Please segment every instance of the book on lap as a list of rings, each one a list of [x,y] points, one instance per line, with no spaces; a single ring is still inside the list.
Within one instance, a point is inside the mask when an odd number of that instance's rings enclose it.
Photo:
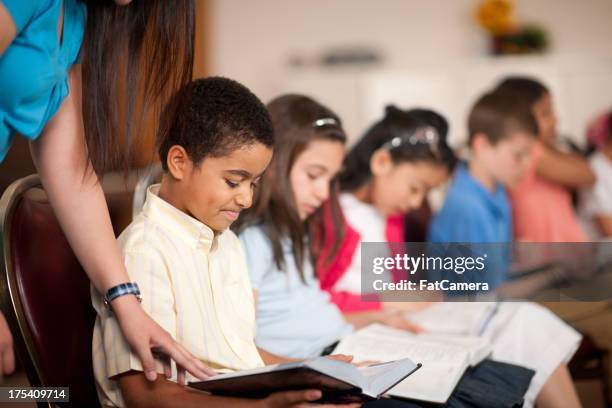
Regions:
[[[409,381],[409,376],[419,369],[421,365],[414,363],[411,359],[405,358],[393,361],[362,367],[324,357],[299,362],[271,365],[259,368],[217,375],[206,380],[189,383],[191,387],[218,395],[233,396],[247,398],[262,398],[274,392],[283,391],[309,389],[316,389],[322,391],[323,395],[321,402],[345,402],[375,400],[401,381]]]
[[[487,341],[478,337],[434,334],[414,334],[378,324],[374,324],[359,330],[341,340],[333,353],[353,355],[355,362],[376,360],[383,361],[401,358],[408,358],[422,362],[422,368],[408,379],[399,383],[387,392],[389,396],[423,401],[441,404],[446,403],[468,367],[477,365],[491,353],[491,347]]]

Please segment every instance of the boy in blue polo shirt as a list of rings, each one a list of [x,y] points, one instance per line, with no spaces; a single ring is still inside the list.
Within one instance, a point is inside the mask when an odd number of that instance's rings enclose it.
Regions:
[[[537,131],[537,123],[530,112],[521,108],[512,98],[493,93],[489,93],[480,98],[471,111],[468,122],[471,157],[469,163],[461,163],[457,168],[442,208],[435,216],[429,229],[428,242],[439,242],[504,243],[512,241],[512,223],[510,203],[505,188],[513,186],[521,177],[529,162],[529,156]]]
[[[529,164],[530,153],[537,133],[537,123],[531,112],[525,109],[510,96],[490,92],[481,97],[473,107],[468,119],[469,137],[471,157],[469,162],[460,163],[457,167],[442,208],[434,217],[429,230],[428,242],[455,242],[479,244],[497,243],[502,244],[512,242],[512,212],[506,189],[518,182]],[[472,254],[487,253],[487,270],[479,275],[460,276],[464,280],[468,277],[487,282],[491,290],[504,282],[510,262],[510,251],[508,245],[471,245],[470,250]],[[450,273],[444,278],[459,279],[457,275]]]
[[[512,241],[512,220],[510,203],[505,189],[516,184],[529,164],[529,155],[538,130],[536,120],[529,111],[523,109],[512,97],[491,93],[485,95],[478,100],[470,113],[468,122],[471,153],[470,161],[459,165],[449,188],[444,204],[431,223],[428,238],[430,242],[495,243],[505,244]],[[491,359],[522,365],[531,368],[536,372],[525,397],[525,405],[576,407],[580,406],[567,366],[580,341],[580,335],[545,308],[532,303],[520,302],[501,302],[494,319],[482,335],[490,340],[493,347]],[[488,269],[487,280],[495,285],[501,283],[510,260],[508,245],[486,247]],[[531,346],[517,348],[516,345],[526,341]],[[513,329],[504,331],[497,328],[515,325]],[[481,247],[477,245],[470,249],[479,251]],[[512,333],[521,340],[512,337]]]

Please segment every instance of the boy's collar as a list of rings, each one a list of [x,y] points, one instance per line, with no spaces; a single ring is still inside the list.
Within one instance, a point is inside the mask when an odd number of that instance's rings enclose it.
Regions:
[[[467,187],[473,192],[477,192],[486,202],[492,209],[504,212],[503,210],[507,204],[507,198],[503,185],[496,183],[494,192],[489,191],[485,186],[471,175],[467,163],[463,162],[458,164],[455,177],[457,182],[463,191]]]
[[[218,238],[212,229],[198,220],[178,209],[158,196],[160,184],[156,184],[148,187],[146,199],[142,212],[145,216],[169,230],[173,235],[182,239],[187,243],[195,248],[201,248],[209,252],[215,248],[217,244]]]

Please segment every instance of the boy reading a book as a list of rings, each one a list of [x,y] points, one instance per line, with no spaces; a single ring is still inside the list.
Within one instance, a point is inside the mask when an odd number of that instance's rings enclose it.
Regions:
[[[265,106],[244,86],[226,78],[208,78],[195,81],[179,92],[167,109],[160,131],[159,152],[164,173],[161,183],[150,188],[142,211],[118,238],[130,278],[138,285],[127,288],[128,296],[141,293],[143,308],[184,347],[211,367],[220,370],[237,370],[258,367],[264,364],[254,342],[255,319],[253,298],[243,253],[237,238],[228,228],[242,210],[251,206],[253,190],[272,157],[273,131]],[[94,368],[99,397],[103,406],[182,406],[246,406],[281,407],[318,399],[321,394],[315,390],[276,393],[262,400],[216,397],[183,386],[185,379],[184,370],[173,370],[160,360],[156,371],[164,376],[151,383],[146,380],[139,360],[122,336],[118,323],[98,292],[92,289],[92,303],[97,312],[93,341]]]
[[[537,123],[530,110],[519,103],[510,95],[494,92],[482,96],[475,104],[470,113],[468,121],[471,156],[469,162],[460,164],[456,170],[443,205],[432,221],[429,232],[429,242],[505,243],[512,242],[512,213],[506,189],[518,183],[529,164],[530,155],[538,129]],[[488,330],[497,341],[493,343],[493,360],[510,362],[530,368],[536,372],[525,397],[527,406],[532,406],[534,402],[540,407],[580,407],[567,365],[580,343],[580,335],[548,310],[535,304],[514,302],[502,302],[491,326]],[[509,332],[504,336],[499,336],[497,326],[501,328],[512,323],[524,330],[514,330],[521,339],[515,341]],[[501,256],[495,262],[502,264],[511,260]],[[521,347],[527,337],[527,346]]]

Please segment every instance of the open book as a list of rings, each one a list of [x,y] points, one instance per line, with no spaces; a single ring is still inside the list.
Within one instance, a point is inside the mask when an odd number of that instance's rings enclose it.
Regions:
[[[316,389],[322,391],[323,395],[321,402],[338,402],[361,401],[376,399],[417,370],[421,366],[407,358],[364,367],[357,367],[351,364],[324,357],[299,362],[271,365],[259,368],[218,375],[203,381],[190,383],[189,386],[215,394],[257,398],[264,397],[274,392],[287,390]]]
[[[415,335],[408,332],[381,325],[374,324],[357,331],[341,340],[334,353],[353,355],[356,362],[363,361],[384,361],[401,358],[415,359],[422,362],[422,368],[407,380],[401,382],[386,393],[391,396],[431,402],[441,404],[446,402],[468,367],[478,364],[490,354],[491,350],[490,346],[486,340],[476,337],[428,334]]]
[[[431,305],[424,309],[407,314],[408,319],[417,324],[430,333],[477,336],[483,333],[491,319],[497,311],[499,305],[495,302],[438,302]]]

